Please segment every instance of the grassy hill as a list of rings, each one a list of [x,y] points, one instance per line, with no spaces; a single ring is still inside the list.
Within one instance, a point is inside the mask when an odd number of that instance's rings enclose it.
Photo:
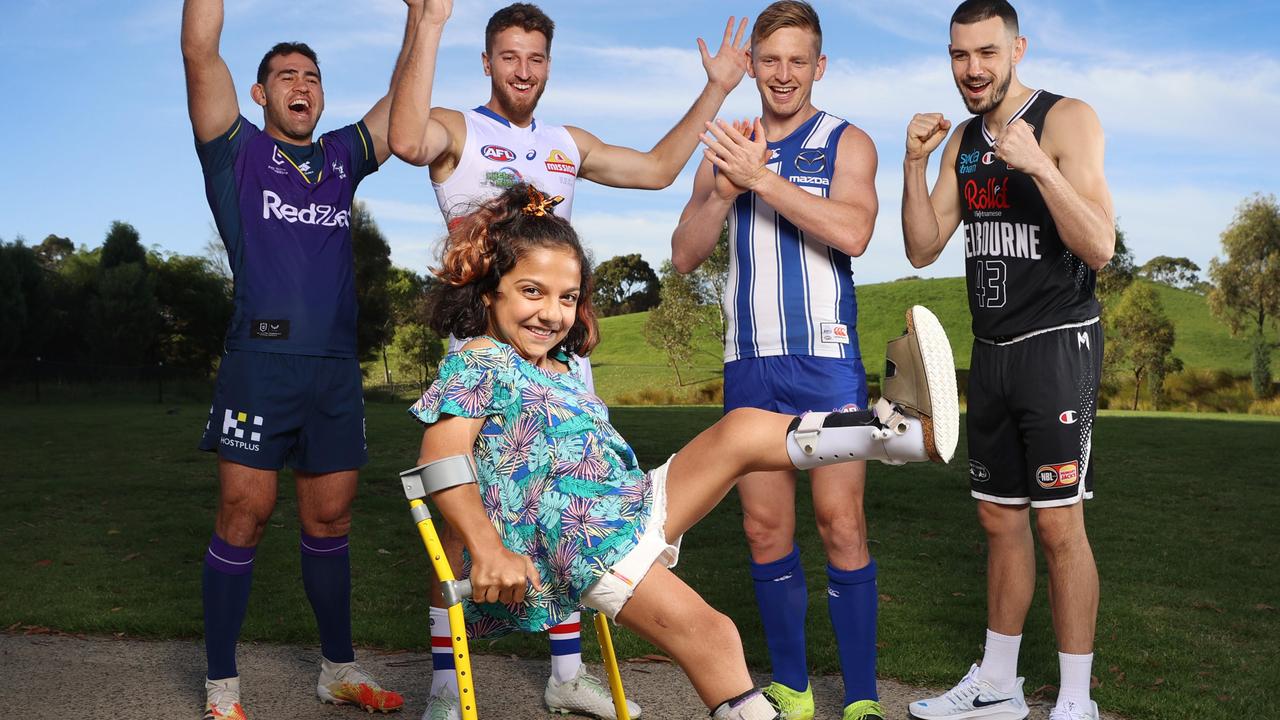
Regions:
[[[719,403],[715,396],[722,373],[722,351],[715,308],[707,308],[707,317],[697,338],[692,368],[683,371],[680,385],[662,353],[645,342],[643,331],[648,312],[604,318],[600,320],[601,342],[592,356],[598,391],[609,404]],[[951,340],[957,368],[968,369],[972,340],[964,277],[933,279],[916,279],[866,285],[858,287],[859,314],[858,329],[865,367],[874,380],[883,372],[884,345],[903,331],[905,309],[914,304],[923,304],[939,316]],[[1162,285],[1154,285],[1166,312],[1175,324],[1177,338],[1174,351],[1188,369],[1223,371],[1239,377],[1249,370],[1249,348],[1245,339],[1232,337],[1224,326],[1211,316],[1204,296]],[[374,384],[382,378],[381,362],[367,364],[366,375]],[[390,363],[395,374],[396,358],[393,350]]]
[[[721,351],[713,316],[709,316],[704,333],[698,339],[693,369],[685,375],[685,388],[675,388],[675,377],[661,353],[644,342],[643,329],[647,312],[601,319],[601,344],[592,356],[599,392],[609,402],[637,400],[637,394],[647,388],[672,388],[676,399],[696,400],[696,386],[720,379]],[[916,279],[866,285],[858,287],[859,316],[858,327],[864,363],[872,377],[882,374],[884,345],[903,331],[903,312],[914,303],[927,306],[939,317],[951,340],[957,368],[968,369],[973,340],[964,277],[933,279]],[[1182,359],[1186,368],[1225,371],[1236,376],[1249,372],[1249,349],[1245,339],[1232,337],[1224,325],[1211,316],[1204,296],[1162,285],[1154,285],[1168,316],[1174,321],[1177,338],[1173,354]],[[665,400],[655,393],[650,395],[653,403]]]

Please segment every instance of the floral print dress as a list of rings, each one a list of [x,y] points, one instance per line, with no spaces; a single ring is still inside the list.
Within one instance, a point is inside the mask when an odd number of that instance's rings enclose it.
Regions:
[[[530,557],[539,573],[543,587],[518,604],[465,603],[469,635],[476,637],[498,636],[516,630],[538,632],[558,624],[579,607],[582,594],[635,546],[646,526],[652,503],[652,485],[629,446],[609,422],[607,406],[586,388],[579,364],[570,356],[557,356],[571,368],[567,373],[548,372],[525,360],[512,347],[487,337],[494,346],[450,353],[443,361],[438,377],[409,412],[428,426],[446,415],[485,419],[473,449],[483,505],[507,549]],[[465,553],[463,576],[470,575],[470,555]]]

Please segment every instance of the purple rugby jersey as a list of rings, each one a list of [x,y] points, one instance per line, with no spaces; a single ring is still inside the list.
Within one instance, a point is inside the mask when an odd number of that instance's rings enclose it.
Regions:
[[[357,312],[350,219],[354,194],[359,181],[379,168],[370,136],[362,121],[325,134],[309,148],[290,146],[276,141],[241,115],[226,133],[196,148],[206,180],[207,197],[228,255],[235,281],[234,314],[225,339],[226,349],[332,357],[355,358]]]

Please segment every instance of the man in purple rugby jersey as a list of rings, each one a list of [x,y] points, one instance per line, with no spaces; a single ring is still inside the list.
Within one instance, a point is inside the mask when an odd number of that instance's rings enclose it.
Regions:
[[[317,620],[323,654],[316,691],[322,701],[386,712],[403,706],[401,695],[383,689],[355,663],[351,634],[348,535],[359,467],[366,462],[363,400],[356,339],[357,314],[350,221],[355,187],[391,155],[387,139],[390,96],[382,97],[359,122],[314,137],[325,99],[316,54],[304,43],[277,43],[262,60],[250,96],[265,111],[262,130],[240,113],[232,77],[218,50],[224,15],[222,0],[185,0],[181,36],[190,115],[209,202],[235,276],[235,310],[227,335],[210,416],[200,447],[218,453],[220,496],[214,531],[203,562],[203,595],[207,663],[205,720],[244,720],[234,649],[246,610],[255,550],[275,504],[279,470],[286,464],[294,470],[301,531],[301,564],[305,590]],[[407,0],[409,28],[422,13],[422,0]]]

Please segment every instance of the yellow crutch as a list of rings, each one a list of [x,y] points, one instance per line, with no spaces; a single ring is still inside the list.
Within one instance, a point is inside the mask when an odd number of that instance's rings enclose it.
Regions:
[[[462,600],[470,597],[472,590],[470,580],[456,580],[433,523],[431,514],[424,500],[428,493],[423,471],[428,466],[419,466],[399,474],[406,496],[409,501],[411,514],[426,548],[434,571],[440,584],[448,614],[451,642],[458,683],[462,720],[478,720],[462,604]],[[615,654],[607,617],[596,612],[595,625],[613,702],[618,720],[631,720]]]

